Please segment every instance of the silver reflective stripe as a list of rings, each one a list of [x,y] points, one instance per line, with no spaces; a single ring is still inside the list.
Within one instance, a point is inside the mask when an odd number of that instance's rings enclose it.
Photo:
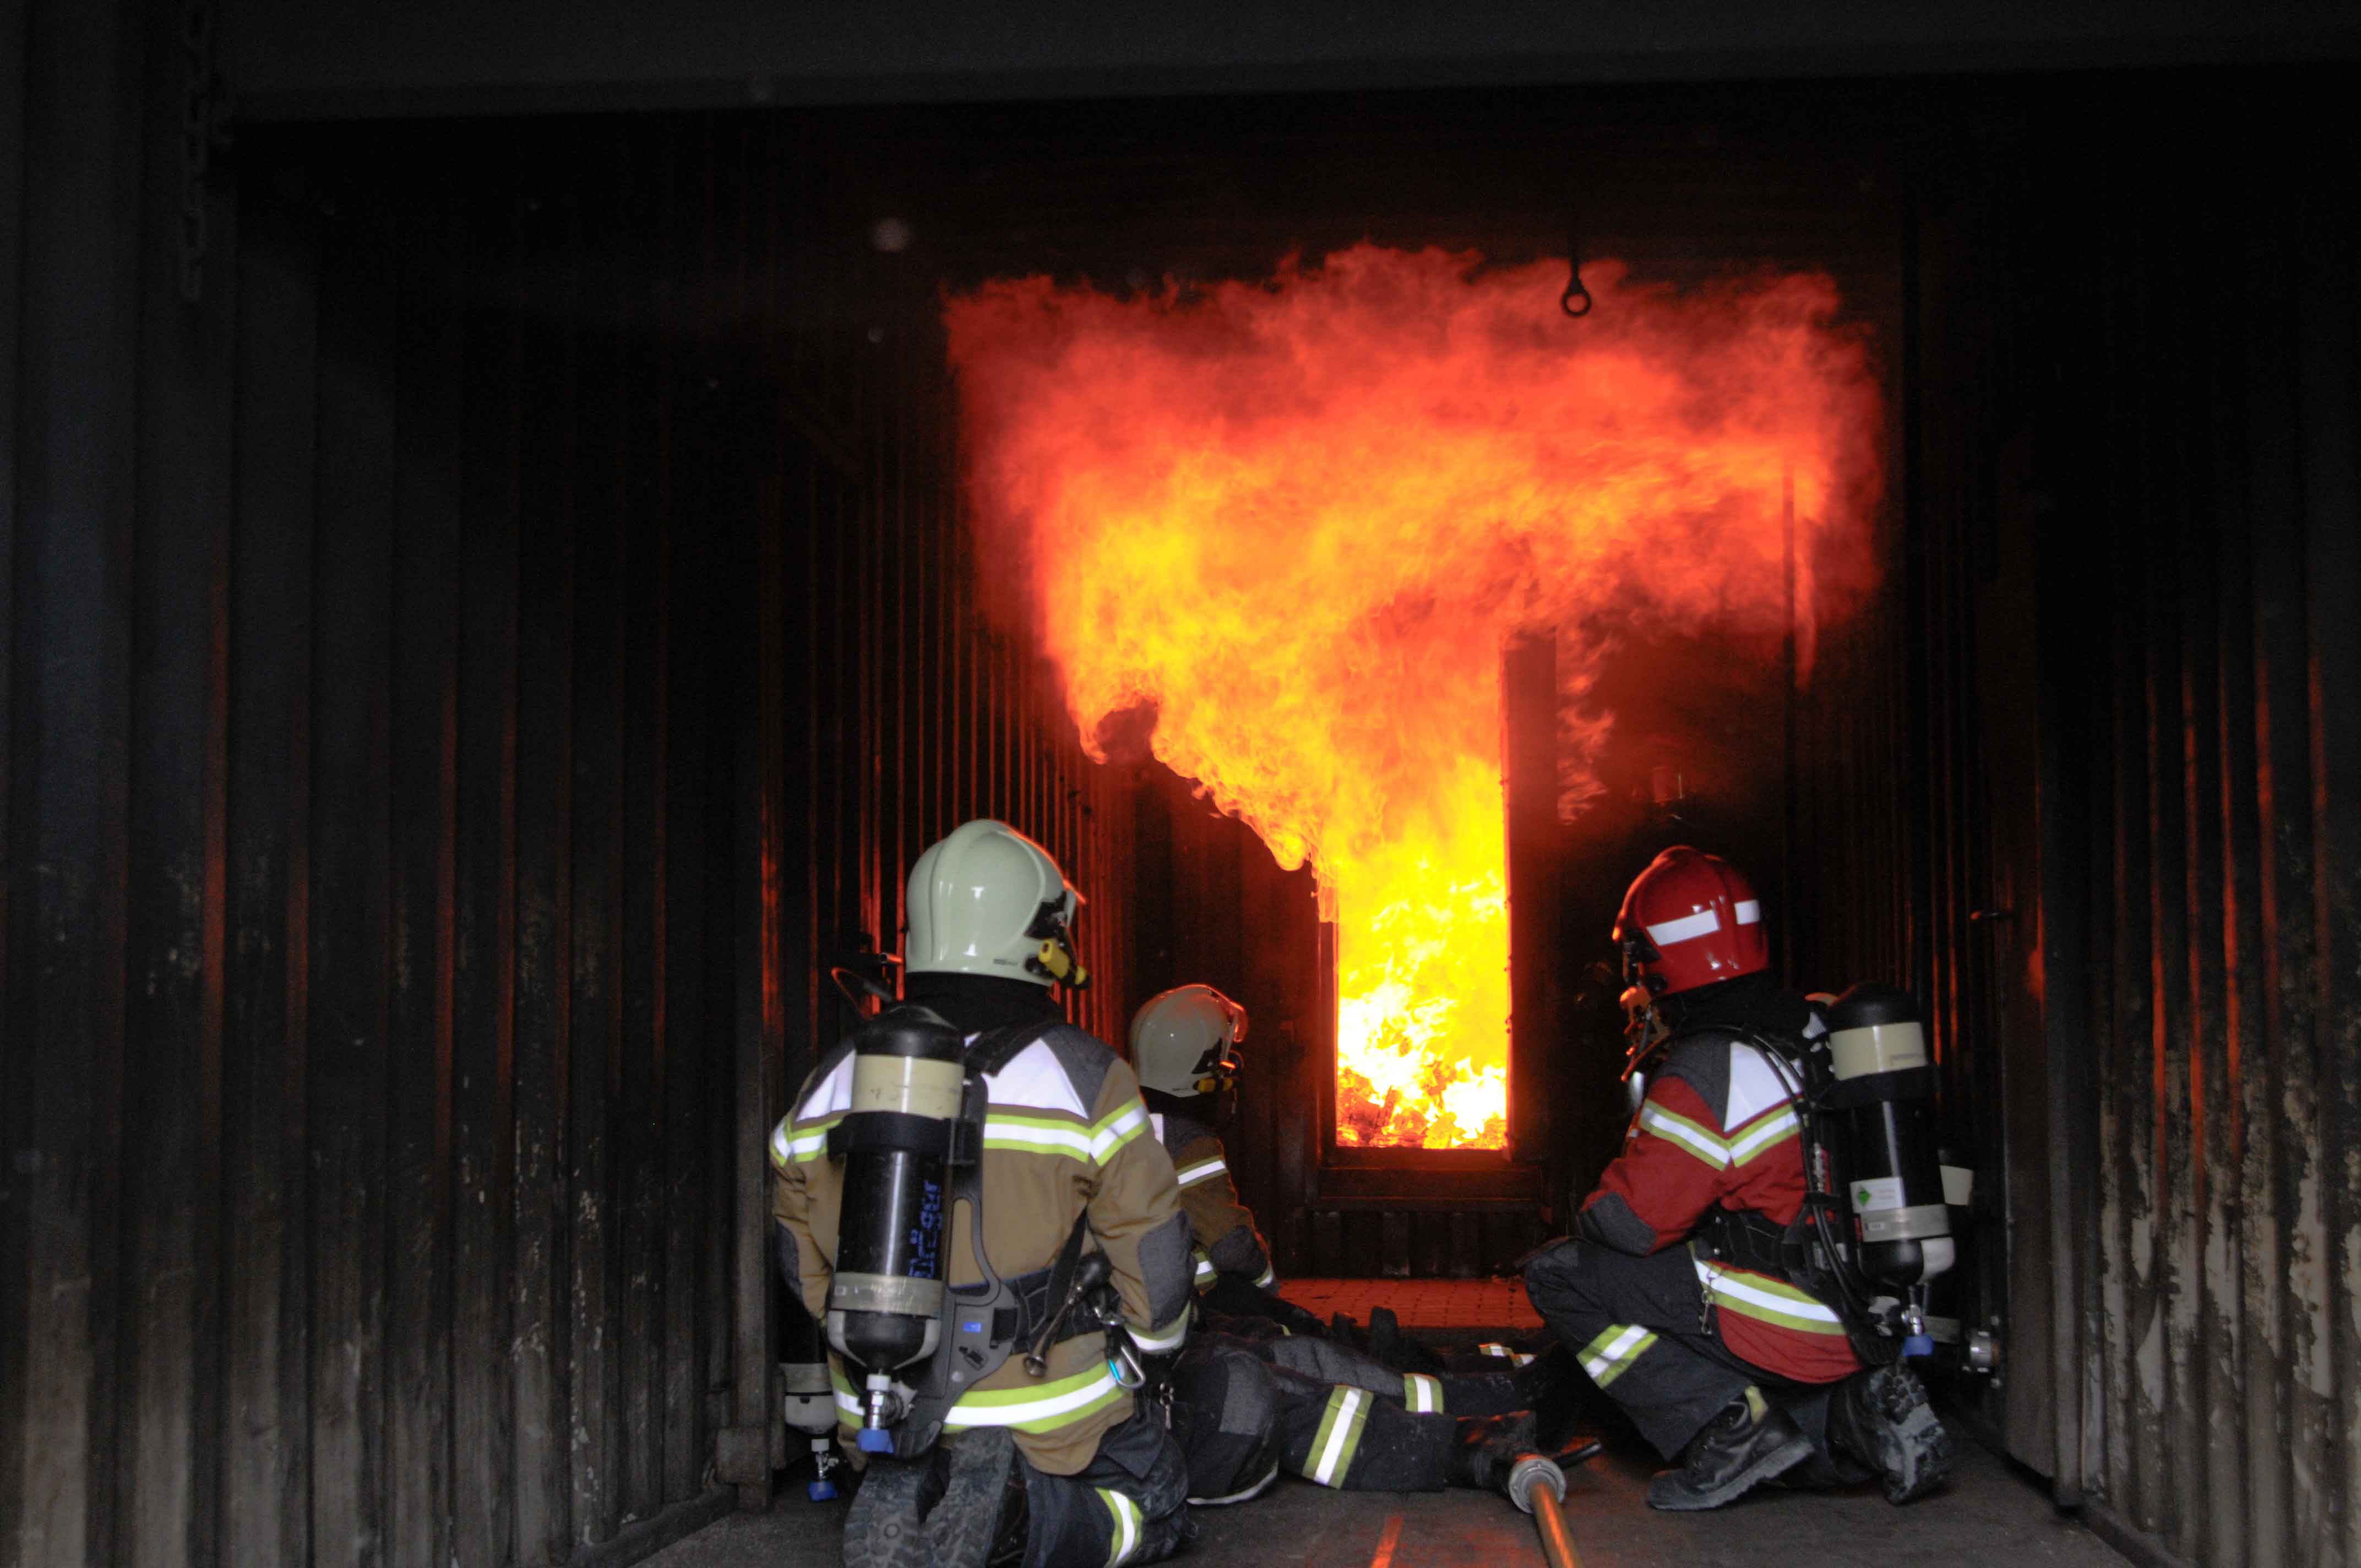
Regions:
[[[1165,1354],[1178,1348],[1186,1339],[1191,1321],[1190,1314],[1184,1311],[1163,1331],[1148,1331],[1132,1327],[1128,1331],[1136,1347],[1142,1352],[1152,1354]]]
[[[1141,1531],[1141,1515],[1137,1502],[1124,1494],[1109,1488],[1096,1488],[1113,1516],[1114,1527],[1108,1568],[1118,1568],[1129,1560],[1139,1545]]]
[[[872,1311],[932,1318],[940,1310],[944,1286],[938,1280],[855,1273],[839,1273],[830,1281],[827,1305],[829,1311]]]
[[[1719,916],[1712,909],[1708,908],[1677,919],[1648,925],[1646,930],[1652,941],[1660,948],[1699,938],[1720,929]]]
[[[1279,1467],[1275,1462],[1268,1472],[1248,1488],[1224,1497],[1205,1498],[1191,1497],[1187,1500],[1191,1507],[1212,1507],[1227,1506],[1258,1497],[1276,1482],[1279,1474]]]
[[[1941,1203],[1888,1210],[1864,1210],[1858,1212],[1863,1242],[1872,1243],[1949,1236],[1949,1210]]]
[[[963,1069],[959,1062],[859,1054],[854,1057],[851,1108],[853,1113],[879,1112],[923,1116],[939,1120],[956,1119],[962,1112]]]
[[[1176,1172],[1177,1185],[1184,1189],[1226,1171],[1224,1159],[1217,1156],[1194,1163]]]
[[[1642,1325],[1610,1325],[1584,1348],[1579,1355],[1585,1370],[1598,1387],[1606,1388],[1656,1342],[1656,1335]]]
[[[1358,1388],[1340,1387],[1332,1393],[1323,1422],[1315,1437],[1309,1479],[1324,1486],[1337,1486],[1348,1470],[1366,1420],[1366,1408],[1372,1396]]]

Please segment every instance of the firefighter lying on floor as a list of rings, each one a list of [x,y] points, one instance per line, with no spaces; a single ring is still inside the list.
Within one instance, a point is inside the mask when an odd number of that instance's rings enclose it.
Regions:
[[[1246,1010],[1213,987],[1194,983],[1160,993],[1140,1007],[1129,1030],[1133,1063],[1158,1136],[1171,1157],[1192,1234],[1199,1322],[1170,1378],[1172,1424],[1189,1461],[1191,1503],[1226,1504],[1259,1495],[1282,1469],[1327,1486],[1368,1490],[1432,1490],[1453,1485],[1502,1491],[1518,1459],[1539,1449],[1565,1465],[1597,1452],[1588,1439],[1559,1443],[1562,1417],[1546,1396],[1571,1364],[1558,1355],[1521,1369],[1453,1374],[1438,1357],[1401,1340],[1389,1313],[1373,1314],[1369,1354],[1277,1294],[1277,1276],[1251,1212],[1239,1201],[1215,1124],[1226,1121],[1247,1023]]]
[[[1874,1474],[1896,1503],[1926,1494],[1948,1471],[1951,1444],[1890,1336],[1890,1321],[1865,1321],[1846,1280],[1787,1265],[1817,1238],[1796,1222],[1805,1210],[1804,1075],[1825,1025],[1814,1004],[1773,983],[1759,900],[1730,862],[1685,847],[1660,855],[1630,887],[1616,926],[1635,1015],[1634,1071],[1654,1065],[1624,1148],[1581,1206],[1577,1235],[1535,1255],[1524,1272],[1529,1299],[1591,1376],[1675,1466],[1651,1482],[1649,1503],[1665,1510],[1715,1508],[1774,1477],[1803,1485],[1858,1483]],[[1939,1195],[1931,1212],[1891,1204],[1900,1234],[1944,1234]],[[1949,1266],[1949,1243],[1912,1250],[1912,1278]]]

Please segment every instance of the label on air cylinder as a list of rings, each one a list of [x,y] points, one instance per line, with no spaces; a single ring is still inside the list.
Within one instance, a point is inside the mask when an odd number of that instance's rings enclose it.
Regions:
[[[1850,1183],[1850,1193],[1853,1209],[1857,1213],[1883,1210],[1897,1209],[1904,1206],[1903,1182],[1898,1176],[1874,1179],[1859,1179]]]

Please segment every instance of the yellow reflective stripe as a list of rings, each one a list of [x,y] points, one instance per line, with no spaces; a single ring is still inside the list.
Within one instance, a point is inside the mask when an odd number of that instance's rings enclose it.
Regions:
[[[987,1113],[983,1132],[983,1147],[1057,1155],[1090,1164],[1092,1157],[1092,1136],[1089,1129],[1075,1122],[993,1111]]]
[[[1429,1375],[1404,1374],[1404,1406],[1413,1413],[1441,1413],[1444,1409],[1444,1390],[1439,1379]]]
[[[1227,1170],[1223,1157],[1216,1156],[1180,1168],[1176,1174],[1178,1185],[1183,1189]]]
[[[1792,1107],[1782,1107],[1733,1135],[1729,1146],[1731,1164],[1741,1166],[1747,1164],[1764,1152],[1789,1139],[1800,1135],[1800,1123]]]
[[[1142,1532],[1142,1517],[1137,1504],[1125,1494],[1106,1488],[1093,1488],[1109,1509],[1114,1522],[1108,1568],[1118,1568],[1129,1560],[1138,1547]]]
[[[1115,1404],[1125,1392],[1104,1364],[1065,1379],[1027,1387],[969,1393],[948,1411],[944,1424],[950,1430],[998,1425],[1038,1436],[1074,1423]]]
[[[1191,1321],[1188,1311],[1184,1311],[1170,1324],[1161,1331],[1144,1331],[1134,1327],[1129,1330],[1134,1344],[1138,1350],[1149,1354],[1165,1354],[1178,1348],[1186,1339]]]
[[[1143,1102],[1135,1099],[1112,1113],[1093,1128],[1091,1143],[1092,1157],[1097,1163],[1104,1164],[1118,1150],[1148,1131],[1148,1114]]]
[[[834,1392],[840,1425],[855,1428],[861,1425],[862,1414],[859,1397],[831,1353],[829,1364],[829,1382]]]
[[[1719,1170],[1730,1165],[1730,1149],[1720,1137],[1702,1125],[1652,1101],[1644,1105],[1638,1119],[1642,1127],[1670,1141]]]
[[[1196,1287],[1202,1289],[1209,1287],[1218,1279],[1218,1271],[1203,1255],[1200,1254],[1194,1259],[1193,1280]]]
[[[769,1141],[770,1157],[774,1168],[784,1170],[792,1161],[790,1131],[792,1118],[783,1118],[776,1125]]]
[[[1700,1258],[1694,1262],[1708,1301],[1726,1310],[1774,1325],[1808,1332],[1842,1336],[1843,1324],[1834,1310],[1806,1292],[1756,1273],[1727,1270]]]
[[[1579,1360],[1596,1386],[1603,1390],[1631,1365],[1657,1340],[1657,1335],[1640,1325],[1611,1324],[1579,1352]]]
[[[1268,1265],[1254,1282],[1256,1288],[1267,1290],[1275,1290],[1279,1286],[1274,1266]]]
[[[1120,1398],[1124,1391],[1104,1362],[1064,1379],[1009,1389],[972,1391],[958,1401],[946,1415],[945,1426],[951,1429],[1004,1425],[1036,1436],[1060,1429],[1103,1410]],[[841,1426],[859,1427],[862,1418],[861,1398],[846,1376],[831,1356],[829,1375]]]
[[[1337,1486],[1347,1473],[1367,1420],[1367,1409],[1372,1396],[1358,1387],[1339,1387],[1333,1390],[1312,1446],[1305,1477],[1323,1486]]]
[[[1135,1101],[1115,1112],[1095,1126],[1050,1115],[989,1109],[983,1125],[983,1144],[985,1148],[1060,1156],[1086,1163],[1102,1163],[1148,1129],[1145,1106]],[[844,1116],[839,1113],[796,1133],[790,1143],[791,1157],[801,1163],[824,1155],[827,1130]]]
[[[774,1138],[774,1159],[778,1159],[783,1148],[786,1159],[797,1164],[807,1163],[825,1157],[828,1132],[843,1119],[845,1113],[840,1112],[823,1117],[813,1123],[796,1126],[791,1132],[784,1122]]]

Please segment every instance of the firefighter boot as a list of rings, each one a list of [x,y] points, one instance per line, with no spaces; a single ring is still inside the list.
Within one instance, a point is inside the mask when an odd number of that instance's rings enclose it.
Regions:
[[[1521,1459],[1535,1455],[1552,1462],[1562,1474],[1600,1452],[1601,1441],[1587,1435],[1576,1436],[1554,1447],[1540,1442],[1535,1417],[1528,1410],[1503,1415],[1462,1418],[1455,1421],[1447,1470],[1447,1485],[1493,1491],[1509,1497],[1511,1475]]]
[[[1508,1478],[1519,1457],[1534,1450],[1537,1442],[1535,1423],[1531,1412],[1521,1411],[1499,1416],[1460,1418],[1455,1421],[1446,1473],[1449,1485],[1504,1493]]]
[[[1953,1455],[1953,1442],[1931,1409],[1921,1385],[1908,1368],[1899,1364],[1855,1374],[1841,1385],[1831,1400],[1828,1419],[1830,1445],[1839,1453],[1870,1467],[1879,1477],[1888,1501],[1897,1504],[1912,1501],[1934,1489],[1947,1476]]]
[[[1392,1309],[1378,1307],[1371,1310],[1367,1338],[1368,1354],[1392,1370],[1404,1373],[1441,1374],[1446,1370],[1444,1363],[1434,1352],[1405,1335]]]
[[[906,1461],[884,1456],[873,1458],[846,1519],[842,1551],[846,1568],[983,1568],[1000,1559],[1013,1504],[1016,1508],[1018,1556],[1023,1543],[1021,1475],[1008,1431],[989,1427],[939,1443],[923,1456]]]
[[[1813,1453],[1812,1445],[1788,1415],[1771,1407],[1758,1389],[1751,1386],[1693,1437],[1684,1453],[1681,1468],[1663,1471],[1653,1478],[1648,1492],[1649,1506],[1664,1511],[1709,1510],[1733,1501],[1758,1484],[1773,1479],[1803,1462]]]

